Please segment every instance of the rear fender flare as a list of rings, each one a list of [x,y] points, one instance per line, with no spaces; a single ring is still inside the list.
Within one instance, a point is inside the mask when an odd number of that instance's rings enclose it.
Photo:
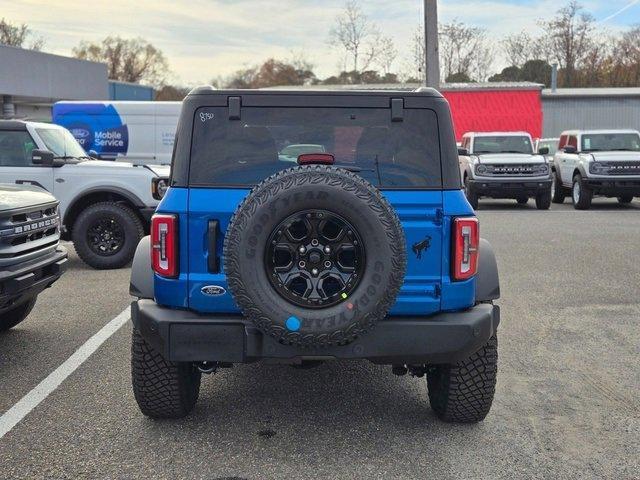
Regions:
[[[151,266],[150,239],[150,235],[142,238],[137,247],[133,260],[131,269],[130,286],[129,290],[131,295],[140,299],[154,299],[154,274]]]
[[[480,239],[479,252],[479,258],[478,271],[476,279],[476,303],[489,302],[500,298],[500,290],[498,268],[495,254],[491,245],[486,239]]]

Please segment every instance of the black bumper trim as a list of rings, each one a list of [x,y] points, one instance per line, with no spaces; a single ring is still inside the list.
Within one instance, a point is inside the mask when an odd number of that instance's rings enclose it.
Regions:
[[[5,306],[12,303],[16,300],[33,296],[39,293],[54,283],[63,273],[67,267],[67,252],[64,247],[58,246],[56,250],[42,257],[8,267],[4,270],[0,272],[0,311]]]
[[[489,304],[481,304],[465,311],[439,314],[424,318],[410,317],[393,317],[379,323],[372,331],[350,344],[345,346],[312,349],[283,345],[259,332],[250,322],[240,316],[200,315],[194,312],[161,307],[151,300],[142,300],[133,301],[131,311],[133,324],[149,344],[169,360],[183,362],[217,362],[246,363],[264,359],[294,360],[299,359],[366,359],[383,364],[427,364],[450,363],[466,358],[479,349],[496,332],[500,319],[499,307]]]
[[[534,197],[538,194],[550,191],[552,183],[551,179],[539,180],[534,181],[522,180],[485,180],[474,179],[469,181],[469,187],[472,192],[480,196],[485,196],[493,198],[516,198],[520,196],[525,196]]]
[[[633,196],[640,196],[640,180],[607,179],[596,179],[586,178],[582,180],[593,190],[595,194],[614,196],[630,195]]]

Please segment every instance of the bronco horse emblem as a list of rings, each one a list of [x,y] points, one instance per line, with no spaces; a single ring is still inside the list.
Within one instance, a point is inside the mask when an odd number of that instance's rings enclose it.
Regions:
[[[421,241],[414,244],[413,243],[412,249],[418,260],[422,258],[422,253],[430,248],[431,244],[431,236],[426,236],[424,240]]]

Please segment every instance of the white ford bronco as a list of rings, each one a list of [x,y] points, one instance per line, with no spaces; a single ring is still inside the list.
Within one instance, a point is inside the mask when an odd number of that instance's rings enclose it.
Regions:
[[[531,135],[525,132],[489,132],[485,133],[469,132],[464,135],[459,150],[459,160],[460,172],[468,201],[477,210],[479,197],[516,199],[519,204],[526,204],[531,197],[535,198],[537,209],[549,210],[551,201],[551,187],[550,168],[544,155],[548,154],[548,148],[542,148],[535,154]]]
[[[558,150],[554,157],[553,166],[554,174],[553,203],[563,203],[566,196],[570,194],[575,209],[584,210],[590,208],[594,195],[600,195],[616,199],[622,204],[630,203],[635,196],[640,196],[640,132],[633,130],[596,130],[584,131],[577,130],[563,132],[560,138]]]
[[[59,202],[59,213],[62,224],[62,239],[71,239],[80,258],[94,268],[105,269],[122,267],[131,261],[138,243],[148,229],[148,222],[168,185],[169,166],[134,166],[128,163],[96,160],[88,156],[68,130],[56,125],[14,120],[0,120],[0,183],[28,184],[38,186],[52,193]]]

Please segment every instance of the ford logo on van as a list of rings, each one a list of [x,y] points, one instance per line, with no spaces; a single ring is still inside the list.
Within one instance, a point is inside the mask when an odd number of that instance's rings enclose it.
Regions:
[[[87,138],[91,135],[90,134],[89,130],[82,128],[75,128],[71,129],[71,131],[72,135],[77,139],[83,139]]]
[[[209,285],[201,288],[201,292],[205,295],[210,296],[219,296],[223,295],[227,292],[226,291],[223,287],[215,285]]]

